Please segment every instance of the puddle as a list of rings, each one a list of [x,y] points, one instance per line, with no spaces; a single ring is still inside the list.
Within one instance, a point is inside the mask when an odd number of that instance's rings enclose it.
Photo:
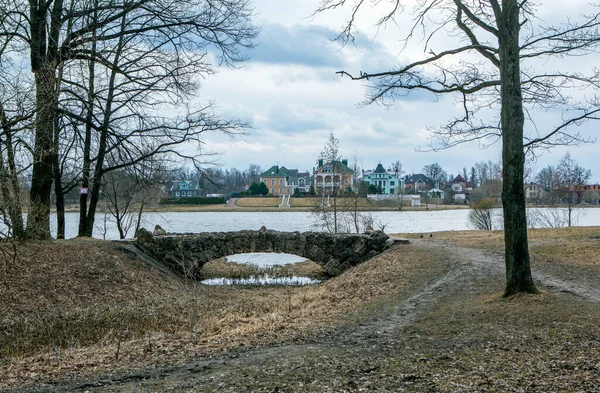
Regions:
[[[320,280],[313,279],[306,277],[299,277],[295,276],[291,277],[273,277],[266,275],[268,276],[252,276],[248,278],[239,279],[225,278],[214,278],[201,281],[202,284],[209,285],[229,286],[236,285],[278,285],[295,286],[312,285],[320,283]]]
[[[306,261],[307,259],[293,254],[277,253],[243,253],[241,254],[236,254],[228,256],[226,261],[244,264],[248,264],[259,267],[269,267],[279,265],[284,265],[293,264]]]

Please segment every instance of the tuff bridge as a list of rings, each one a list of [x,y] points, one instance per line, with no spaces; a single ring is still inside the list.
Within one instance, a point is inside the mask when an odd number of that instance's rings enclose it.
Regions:
[[[313,261],[323,267],[328,274],[334,276],[384,251],[394,243],[404,241],[391,239],[381,231],[374,231],[369,234],[335,234],[316,232],[280,232],[267,229],[263,227],[260,231],[219,232],[154,235],[146,229],[140,229],[136,235],[136,245],[144,251],[170,268],[178,272],[196,277],[199,271],[206,262],[225,256],[242,253],[263,252],[288,253],[304,257]]]

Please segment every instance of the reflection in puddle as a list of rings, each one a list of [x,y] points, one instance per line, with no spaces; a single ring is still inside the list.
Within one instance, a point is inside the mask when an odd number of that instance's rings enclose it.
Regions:
[[[214,278],[201,281],[202,284],[209,285],[219,285],[223,286],[238,285],[283,285],[294,286],[311,285],[320,283],[320,280],[317,280],[306,277],[299,277],[295,276],[291,277],[273,277],[266,275],[268,276],[252,276],[248,278],[233,279],[231,278]]]

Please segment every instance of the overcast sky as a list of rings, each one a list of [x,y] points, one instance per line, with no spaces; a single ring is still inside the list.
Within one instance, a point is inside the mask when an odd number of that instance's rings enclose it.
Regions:
[[[426,150],[431,136],[427,128],[443,125],[461,110],[452,97],[438,99],[422,92],[398,99],[389,107],[378,105],[359,107],[368,88],[365,83],[353,81],[335,74],[339,69],[353,73],[385,71],[420,53],[408,50],[401,53],[400,33],[394,25],[378,34],[367,14],[360,21],[356,45],[343,48],[331,41],[347,16],[347,11],[334,11],[310,18],[319,0],[255,0],[256,22],[262,28],[256,42],[258,46],[248,54],[252,58],[239,69],[219,69],[218,73],[204,81],[199,100],[214,99],[222,113],[250,120],[253,126],[246,135],[233,140],[213,135],[206,138],[206,149],[222,153],[217,161],[227,168],[245,169],[250,164],[258,164],[264,169],[276,164],[302,170],[311,170],[331,131],[339,140],[340,155],[352,161],[356,158],[362,169],[374,169],[380,161],[387,168],[393,161],[400,160],[406,173],[419,173],[425,165],[437,162],[450,174],[456,174],[480,161],[500,160],[500,143],[484,149],[475,142],[436,152]],[[534,171],[558,162],[567,150],[584,166],[592,170],[594,183],[600,181],[599,143],[580,146],[560,147],[548,152],[540,151],[537,160],[532,164]],[[576,13],[575,0],[565,1],[547,1],[538,14],[545,20],[562,17],[567,13]],[[584,134],[595,135],[600,123],[591,123],[583,129]],[[542,118],[537,124],[540,128],[552,123]],[[439,51],[444,44],[443,36],[435,42]]]

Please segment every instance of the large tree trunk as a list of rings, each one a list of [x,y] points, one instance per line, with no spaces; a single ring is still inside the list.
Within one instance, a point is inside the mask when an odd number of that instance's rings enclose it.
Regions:
[[[53,143],[53,133],[55,110],[54,106],[55,84],[54,66],[45,62],[35,70],[36,98],[36,109],[35,144],[30,195],[30,208],[28,213],[26,235],[33,239],[50,239],[50,198],[53,180],[54,180],[53,167],[54,148]]]
[[[54,148],[54,124],[57,114],[56,102],[57,84],[56,70],[58,62],[58,45],[62,23],[63,0],[56,0],[52,2],[41,0],[29,0],[30,12],[29,18],[30,28],[30,43],[31,69],[35,75],[36,101],[35,146],[33,156],[32,176],[30,194],[30,206],[27,221],[26,236],[35,239],[50,239],[50,198],[52,186],[54,180],[53,163],[54,157],[57,153]],[[52,5],[52,12],[48,10]]]
[[[502,199],[504,216],[505,253],[506,273],[506,284],[505,297],[520,292],[535,293],[537,291],[532,279],[528,243],[524,183],[524,157],[523,140],[524,116],[521,90],[519,48],[519,33],[520,27],[517,0],[502,0],[502,16],[498,21],[500,56],[501,90],[502,109],[501,114],[502,135],[503,179]]]

